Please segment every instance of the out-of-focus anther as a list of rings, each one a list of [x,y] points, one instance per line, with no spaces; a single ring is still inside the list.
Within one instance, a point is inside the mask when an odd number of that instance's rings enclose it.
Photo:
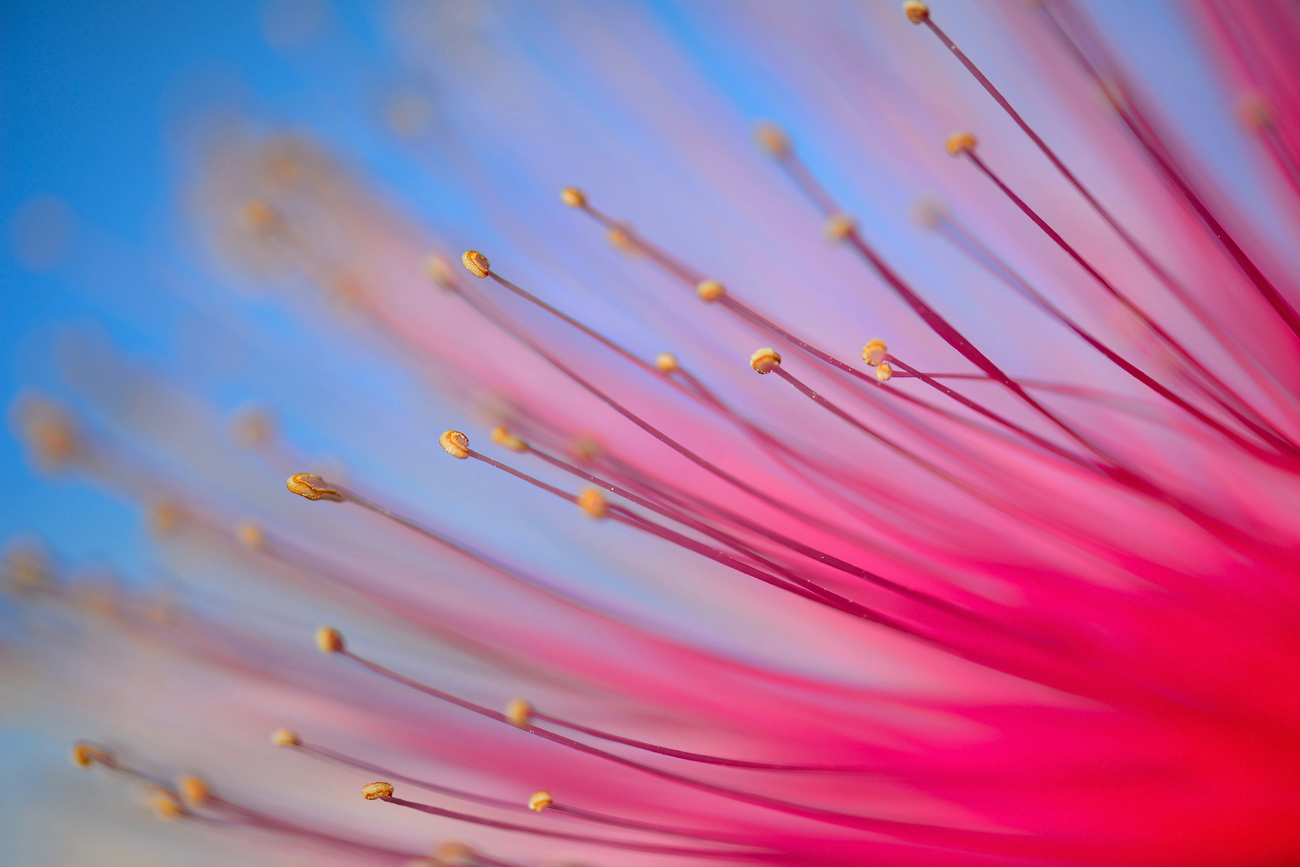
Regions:
[[[573,208],[583,208],[587,203],[587,199],[583,191],[574,187],[567,187],[561,191],[561,201],[567,206]]]
[[[439,436],[439,443],[446,452],[457,459],[467,459],[470,453],[468,437],[462,432],[454,430],[446,430]]]
[[[17,423],[32,457],[38,468],[44,471],[52,471],[66,468],[82,455],[84,445],[82,434],[72,416],[62,408],[51,402],[40,398],[30,398],[19,402],[16,411]]]
[[[158,788],[150,790],[149,801],[158,816],[165,820],[170,821],[185,815],[185,810],[175,794],[165,789]]]
[[[331,627],[321,626],[316,632],[316,640],[318,648],[324,653],[330,654],[343,652],[345,646],[343,637],[337,629]]]
[[[310,500],[327,500],[337,502],[344,502],[344,497],[338,491],[328,487],[324,479],[318,475],[306,473],[292,475],[286,482],[286,486],[289,491]]]
[[[882,363],[887,353],[887,347],[884,341],[878,338],[873,338],[864,347],[862,353],[862,358],[865,363],[873,367]]]
[[[606,517],[608,513],[608,506],[601,491],[594,487],[588,487],[580,491],[577,498],[579,507],[593,518],[598,520]]]
[[[856,231],[857,221],[850,215],[842,212],[834,214],[827,219],[823,226],[823,234],[827,241],[834,243],[842,243],[852,232]]]
[[[907,0],[903,4],[902,8],[909,21],[914,24],[918,25],[926,21],[929,17],[929,9],[927,5],[919,0]]]
[[[479,278],[485,278],[489,276],[490,272],[490,264],[488,259],[482,254],[473,250],[467,250],[462,257],[462,263],[468,272]]]
[[[199,777],[188,775],[181,778],[178,782],[178,790],[186,802],[195,806],[201,806],[207,803],[211,794],[208,784]]]
[[[707,302],[711,303],[723,297],[726,293],[725,287],[719,282],[715,280],[704,280],[697,285],[696,289],[698,297]]]
[[[892,366],[885,362],[881,362],[876,368],[876,372],[875,373],[877,380],[883,383],[889,380],[893,376]]]
[[[780,366],[781,356],[777,351],[769,347],[757,349],[751,356],[750,361],[751,366],[757,373],[765,375]]]
[[[281,215],[270,203],[262,199],[250,199],[244,203],[241,214],[242,221],[246,230],[253,234],[267,234],[279,228],[282,223]]]
[[[770,122],[760,122],[754,126],[754,138],[759,150],[768,156],[778,159],[787,157],[791,151],[791,146],[788,134],[779,126]]]
[[[249,519],[238,523],[234,529],[234,535],[239,544],[247,550],[256,553],[263,553],[268,549],[265,535],[258,525]]]
[[[533,793],[530,797],[528,803],[529,809],[537,812],[541,812],[553,803],[553,797],[548,791],[540,790]]]
[[[477,857],[476,850],[461,841],[449,840],[440,843],[435,850],[435,855],[441,862],[449,867],[463,867],[472,863]]]
[[[146,512],[147,524],[151,533],[157,537],[165,537],[173,534],[181,527],[185,520],[186,514],[184,508],[178,503],[168,500],[159,500],[148,505]]]
[[[933,231],[941,226],[948,218],[948,209],[942,200],[932,195],[923,195],[914,202],[911,209],[911,215],[916,224],[923,228]]]
[[[508,703],[505,714],[510,724],[520,728],[524,728],[530,725],[534,709],[529,701],[517,697]]]
[[[423,260],[422,267],[425,274],[437,287],[450,292],[454,292],[458,289],[451,272],[449,264],[445,258],[438,254],[430,254]]]
[[[952,134],[947,140],[945,146],[947,151],[951,156],[956,157],[964,153],[975,151],[977,140],[973,133],[963,131]]]
[[[374,800],[392,797],[395,789],[391,783],[380,781],[365,784],[362,788],[363,797],[367,800]]]
[[[672,353],[664,352],[657,355],[655,359],[655,365],[661,373],[669,374],[679,369],[679,364],[677,359]]]
[[[271,742],[277,746],[297,746],[302,742],[297,734],[286,728],[278,728],[271,734]]]
[[[605,235],[606,241],[617,251],[630,257],[635,257],[643,254],[644,250],[636,240],[630,227],[626,225],[616,225],[607,227]]]
[[[498,426],[491,431],[491,437],[493,442],[509,450],[520,453],[526,452],[529,449],[527,443],[518,437],[512,434],[503,426]]]
[[[71,759],[74,765],[84,768],[89,768],[96,763],[111,767],[115,763],[112,755],[101,749],[88,744],[79,743],[74,745],[71,754]]]
[[[572,450],[575,456],[588,463],[596,461],[602,457],[605,451],[603,445],[596,438],[589,436],[579,436],[572,442]]]

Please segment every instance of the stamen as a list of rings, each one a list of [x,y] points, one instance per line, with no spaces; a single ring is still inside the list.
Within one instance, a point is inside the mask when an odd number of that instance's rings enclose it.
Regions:
[[[437,254],[433,254],[425,258],[423,265],[423,270],[433,283],[444,290],[455,293],[459,288],[455,281],[449,264],[443,256]]]
[[[539,790],[531,795],[528,801],[528,807],[529,809],[540,813],[553,803],[553,798],[551,794],[544,790]]]
[[[573,187],[568,187],[561,191],[561,200],[567,206],[573,208],[583,208],[586,204],[586,195],[580,190]]]
[[[890,364],[886,362],[881,362],[876,367],[875,375],[878,381],[882,382],[886,382],[893,376],[893,370]]]
[[[711,303],[716,301],[726,295],[725,287],[717,281],[713,280],[706,280],[698,283],[696,290],[698,297],[707,303]]]
[[[655,361],[655,365],[663,374],[670,374],[679,370],[680,366],[676,357],[672,353],[664,352],[657,355]]]
[[[394,788],[391,783],[380,781],[365,784],[362,788],[362,796],[367,800],[386,799],[392,797],[394,793]]]
[[[335,502],[344,502],[344,496],[338,491],[328,486],[320,475],[306,473],[292,475],[286,482],[286,486],[289,491],[310,500],[327,500]]]
[[[781,356],[773,348],[759,348],[751,355],[750,364],[755,371],[761,375],[768,374],[779,366],[781,362]]]
[[[208,803],[211,794],[207,783],[203,780],[194,776],[184,776],[178,782],[178,788],[185,801],[194,806],[202,806]]]
[[[462,262],[465,268],[474,276],[480,278],[486,278],[490,273],[490,264],[487,258],[477,251],[469,250],[462,255]]]
[[[582,489],[577,498],[577,504],[591,517],[598,520],[607,517],[609,509],[607,504],[599,489],[592,487]]]
[[[468,447],[468,438],[464,433],[453,430],[447,430],[439,436],[439,443],[446,452],[457,459],[467,459],[470,453]]]
[[[526,452],[529,448],[526,442],[510,433],[506,427],[498,426],[492,430],[491,435],[493,442],[511,451],[518,453]]]
[[[83,768],[89,768],[98,763],[107,767],[115,767],[116,763],[114,757],[106,751],[92,745],[83,743],[74,744],[70,758],[74,765]]]
[[[517,698],[512,700],[507,706],[506,713],[507,720],[513,725],[519,728],[526,728],[530,725],[534,712],[532,705],[526,700]]]
[[[285,728],[279,728],[272,733],[271,738],[272,743],[278,746],[301,746],[301,741],[297,734]]]

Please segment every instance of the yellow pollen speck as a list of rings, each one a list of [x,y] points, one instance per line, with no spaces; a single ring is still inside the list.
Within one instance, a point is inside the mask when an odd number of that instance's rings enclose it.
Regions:
[[[458,288],[455,282],[448,264],[445,258],[438,254],[431,254],[423,260],[422,267],[425,274],[433,283],[444,290],[454,292]]]
[[[583,489],[578,495],[578,506],[593,518],[602,519],[606,517],[608,512],[608,506],[601,491],[593,486]]]
[[[271,742],[278,746],[298,746],[301,742],[297,734],[285,728],[279,728],[274,731],[271,736]]]
[[[717,281],[713,280],[705,280],[698,284],[696,290],[699,297],[706,302],[714,302],[726,294],[725,287]]]
[[[185,776],[180,779],[178,785],[179,790],[185,801],[195,805],[203,805],[209,800],[210,791],[206,782],[196,776]]]
[[[344,498],[339,492],[328,487],[324,479],[317,475],[308,473],[301,473],[290,477],[286,482],[286,486],[289,491],[310,500],[327,500],[337,502],[343,502]]]
[[[368,800],[373,800],[391,797],[394,792],[394,788],[392,784],[387,782],[378,781],[365,784],[362,789],[363,797]]]
[[[624,225],[608,227],[606,231],[606,240],[613,248],[627,256],[640,256],[644,251],[635,239],[630,227]]]
[[[655,359],[655,365],[662,373],[669,374],[679,369],[679,364],[677,358],[671,353],[665,352],[657,355]]]
[[[319,627],[316,633],[316,641],[319,649],[324,653],[330,654],[343,652],[344,648],[344,641],[340,632],[332,627]]]
[[[752,368],[760,374],[766,375],[781,365],[781,356],[773,349],[769,347],[757,349],[751,356],[750,363]]]
[[[509,722],[516,727],[524,728],[530,725],[534,710],[531,704],[525,699],[516,698],[510,701],[507,706],[505,714]]]
[[[259,526],[250,520],[246,520],[237,524],[234,530],[234,536],[241,546],[250,551],[258,553],[266,552],[267,547],[266,538]]]
[[[454,430],[448,430],[439,436],[439,443],[446,452],[457,459],[467,459],[470,455],[468,438],[464,433]]]
[[[876,372],[875,373],[877,380],[883,383],[889,380],[893,374],[892,367],[888,363],[882,362],[876,368]]]
[[[487,258],[477,251],[469,250],[462,255],[462,263],[467,270],[476,277],[481,278],[486,278],[490,272],[490,264]]]
[[[88,768],[97,763],[111,766],[113,762],[113,757],[103,750],[87,744],[75,744],[71,754],[71,759],[74,765],[84,768]]]
[[[883,361],[887,353],[887,347],[884,341],[878,338],[874,338],[865,345],[862,352],[863,361],[870,366],[877,366]]]
[[[902,7],[905,14],[911,23],[919,25],[928,19],[929,15],[929,10],[927,5],[919,0],[906,0]]]
[[[541,812],[553,803],[553,798],[551,794],[543,789],[533,793],[529,799],[528,804],[529,809],[537,812]]]
[[[182,506],[172,501],[163,500],[152,504],[147,509],[147,521],[150,531],[157,536],[167,536],[179,529],[185,518],[185,512]]]
[[[754,129],[754,139],[761,152],[768,156],[779,159],[788,156],[792,150],[789,137],[785,130],[772,122],[759,122]]]
[[[528,445],[521,439],[513,435],[504,426],[498,426],[492,430],[491,435],[492,441],[503,447],[512,451],[521,453],[528,450]]]
[[[587,200],[585,194],[580,190],[574,187],[568,187],[561,191],[561,200],[566,206],[574,208],[580,208],[585,207]]]
[[[947,151],[950,155],[955,157],[968,152],[972,152],[975,150],[977,143],[976,137],[970,132],[960,132],[952,134],[947,140],[945,146]]]
[[[170,821],[184,815],[185,811],[176,795],[169,791],[162,789],[156,789],[150,792],[149,800],[157,815],[162,819]]]
[[[830,243],[840,243],[856,230],[857,220],[846,213],[836,213],[827,219],[822,227],[824,236]]]

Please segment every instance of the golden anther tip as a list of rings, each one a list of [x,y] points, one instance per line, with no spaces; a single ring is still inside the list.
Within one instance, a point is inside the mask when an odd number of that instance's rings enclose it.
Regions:
[[[871,366],[876,366],[882,363],[887,353],[887,347],[884,341],[878,338],[874,338],[864,346],[862,353],[863,362]]]
[[[175,794],[163,789],[155,789],[150,793],[149,800],[157,815],[164,820],[173,820],[185,814],[184,808]]]
[[[187,802],[196,806],[206,804],[210,797],[210,789],[206,782],[196,776],[184,776],[178,782],[178,788],[183,799]]]
[[[552,804],[554,799],[550,793],[544,790],[539,790],[531,795],[528,802],[529,809],[541,813],[544,809]]]
[[[178,503],[166,500],[161,500],[148,505],[146,516],[149,529],[155,536],[169,536],[178,530],[184,522],[186,516],[184,508]]]
[[[462,255],[462,263],[467,270],[476,277],[481,278],[486,278],[490,273],[490,264],[487,258],[477,251],[469,250]]]
[[[605,234],[606,241],[616,250],[629,257],[636,257],[643,254],[644,250],[637,241],[630,226],[624,225],[608,227]]]
[[[463,842],[452,840],[440,842],[436,849],[436,856],[449,865],[464,865],[470,863],[476,856],[475,850]]]
[[[608,506],[601,491],[594,487],[588,487],[578,493],[578,506],[594,519],[604,519],[608,513]]]
[[[698,284],[696,288],[697,295],[706,302],[712,303],[725,295],[726,291],[724,286],[716,280],[705,280]]]
[[[526,442],[510,433],[506,427],[498,426],[492,430],[491,435],[492,441],[503,447],[512,451],[521,453],[528,450],[528,446]]]
[[[885,362],[881,362],[876,368],[875,375],[878,381],[882,382],[886,382],[892,377],[893,373],[891,365]]]
[[[533,706],[526,699],[516,698],[508,703],[505,714],[510,724],[520,728],[524,728],[530,725],[532,716],[534,712]]]
[[[584,192],[577,188],[573,187],[568,187],[561,191],[561,201],[567,206],[573,208],[583,208],[587,203],[587,199]]]
[[[751,356],[750,361],[751,366],[757,373],[765,375],[780,366],[781,360],[780,354],[770,347],[757,349]]]
[[[337,491],[328,487],[324,479],[318,475],[306,473],[292,475],[286,482],[286,486],[289,491],[310,500],[327,500],[337,502],[344,502],[344,497]]]
[[[665,352],[657,355],[655,359],[655,365],[660,372],[668,374],[678,370],[680,366],[678,361],[672,353]]]
[[[441,289],[454,292],[458,289],[447,261],[444,257],[438,254],[430,254],[422,261],[422,268],[426,276]]]
[[[788,134],[779,126],[771,122],[760,122],[754,126],[754,139],[760,151],[766,155],[775,158],[783,158],[791,154],[791,144]]]
[[[322,626],[316,632],[316,640],[318,648],[324,653],[329,654],[344,652],[344,640],[340,632],[336,628]]]
[[[929,9],[927,5],[919,0],[906,0],[902,7],[905,14],[910,22],[917,25],[921,24],[929,18]]]
[[[271,742],[277,746],[297,746],[301,744],[301,740],[297,734],[286,728],[278,728],[271,734]]]
[[[948,138],[945,145],[947,151],[951,156],[955,157],[964,153],[973,152],[977,144],[977,139],[971,132],[956,132]]]
[[[466,459],[470,456],[469,443],[467,436],[462,432],[454,430],[447,430],[439,436],[439,443],[446,452],[457,459]]]
[[[395,789],[391,783],[381,781],[377,781],[366,784],[362,787],[362,793],[364,798],[368,800],[374,800],[392,797]]]
[[[827,219],[823,226],[823,234],[827,241],[834,243],[840,243],[856,230],[857,223],[856,219],[846,213],[836,213]]]
[[[281,221],[280,214],[270,203],[262,199],[250,199],[243,204],[241,216],[245,229],[251,233],[260,234],[268,232],[278,227]]]
[[[265,535],[258,525],[251,521],[247,520],[239,523],[234,529],[234,537],[241,546],[250,552],[263,553],[268,549]]]
[[[95,764],[113,765],[113,757],[105,751],[96,747],[86,744],[75,744],[71,753],[71,759],[74,765],[84,768],[88,768]]]

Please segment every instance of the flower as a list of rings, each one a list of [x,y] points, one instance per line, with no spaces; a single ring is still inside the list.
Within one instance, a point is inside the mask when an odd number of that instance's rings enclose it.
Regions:
[[[77,405],[24,394],[11,415],[35,465],[143,502],[155,543],[154,580],[69,575],[30,545],[10,547],[4,671],[10,721],[72,740],[73,765],[107,778],[98,785],[41,767],[21,789],[26,860],[161,862],[536,864],[567,857],[600,864],[751,862],[790,864],[1284,864],[1300,849],[1296,738],[1297,384],[1300,338],[1292,247],[1276,242],[1295,226],[1292,14],[1280,5],[1179,7],[1140,18],[1150,45],[1181,44],[1173,27],[1196,26],[1214,60],[1164,58],[1246,92],[1243,133],[1224,147],[1251,157],[1250,167],[1206,168],[1200,143],[1154,99],[1168,84],[1113,48],[1087,13],[1063,2],[953,9],[897,7],[394,5],[387,18],[397,81],[380,101],[384,145],[357,134],[344,158],[348,110],[310,116],[312,133],[275,132],[226,114],[191,119],[184,200],[207,276],[154,266],[175,311],[165,319],[119,291],[103,299],[140,326],[181,328],[170,366],[147,365],[84,333],[61,356]],[[323,6],[265,13],[271,44],[298,52],[329,25]],[[156,813],[114,808],[109,791],[126,792]],[[756,105],[783,122],[748,130]],[[67,222],[66,212],[39,202],[30,213]],[[38,243],[33,268],[58,258]]]

